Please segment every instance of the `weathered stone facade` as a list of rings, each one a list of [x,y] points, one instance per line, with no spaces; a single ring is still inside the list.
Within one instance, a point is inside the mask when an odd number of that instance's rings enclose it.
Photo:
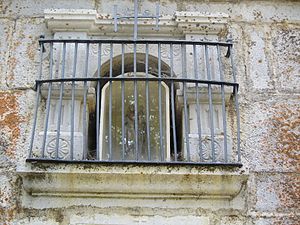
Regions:
[[[46,165],[32,166],[34,171],[48,170],[53,174],[43,180],[63,181],[58,171],[66,172],[68,182],[79,182],[82,189],[89,178],[86,173],[97,174],[101,179],[94,181],[92,185],[100,185],[109,180],[108,174],[114,174],[116,181],[111,183],[117,186],[119,177],[125,183],[126,193],[119,193],[115,190],[115,196],[98,195],[92,190],[79,199],[64,192],[63,186],[56,186],[54,191],[45,191],[47,186],[39,188],[33,187],[36,181],[39,185],[38,172],[30,174],[31,183],[23,179],[26,175],[21,168],[31,167],[30,163],[24,163],[28,153],[33,117],[35,95],[34,86],[38,68],[38,39],[41,34],[52,37],[44,18],[44,9],[93,9],[100,13],[112,11],[113,3],[99,0],[78,0],[42,1],[0,0],[0,164],[0,224],[209,224],[221,225],[230,224],[265,225],[278,224],[295,225],[300,223],[300,161],[300,25],[300,1],[222,1],[198,0],[192,1],[160,0],[162,13],[171,15],[176,11],[206,12],[211,13],[217,12],[229,15],[227,28],[218,35],[225,37],[232,36],[234,41],[235,61],[238,79],[240,85],[239,96],[241,119],[242,168],[232,169],[225,168],[185,167],[153,167],[76,165],[72,169],[66,165]],[[185,195],[188,188],[173,197],[167,185],[163,185],[154,193],[140,197],[142,190],[137,191],[131,181],[137,179],[143,188],[150,179],[162,184],[169,179],[170,185],[178,185],[176,178],[167,178],[175,174],[189,174],[189,176],[178,176],[182,185],[193,184],[192,188],[199,197]],[[226,185],[230,180],[239,181],[242,185],[237,193],[234,188],[224,190],[229,196],[222,196],[222,190],[214,190],[203,193],[196,188],[208,188],[204,184],[198,186],[195,184],[210,180],[209,175],[213,184]],[[154,7],[155,1],[144,1],[140,3],[141,10]],[[124,8],[128,7],[133,1],[113,1]],[[73,184],[72,188],[79,193],[83,193]],[[37,195],[30,199],[30,192]],[[53,194],[42,197],[45,192]]]

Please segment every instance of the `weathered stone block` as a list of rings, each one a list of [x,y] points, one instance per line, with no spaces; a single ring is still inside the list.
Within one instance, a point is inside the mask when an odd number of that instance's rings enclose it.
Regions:
[[[255,210],[262,212],[276,212],[287,213],[297,209],[300,198],[299,192],[300,184],[300,178],[295,174],[267,174],[259,173],[256,178],[256,196],[257,200],[255,206]]]
[[[0,90],[0,149],[2,153],[6,157],[13,159],[17,156],[15,154],[19,152],[16,150],[20,148],[20,137],[25,141],[27,133],[25,132],[26,126],[28,121],[26,117],[30,106],[28,103],[24,108],[24,99],[30,95],[26,96],[27,93],[23,91],[7,91],[1,92]]]
[[[245,151],[244,157],[248,159],[251,166],[255,171],[299,171],[299,159],[298,155],[299,147],[299,124],[300,122],[298,116],[300,111],[297,99],[291,96],[273,96],[266,100],[264,96],[256,102],[248,102],[248,106],[241,109],[242,123],[242,138]],[[260,96],[256,96],[257,100]]]
[[[272,32],[272,42],[274,46],[275,63],[275,68],[277,80],[278,89],[282,91],[295,92],[300,92],[300,27],[296,25],[296,26],[286,24],[281,26],[280,26]]]
[[[253,223],[255,225],[296,225],[300,223],[300,217],[296,215],[274,215],[270,214],[270,215],[265,216],[265,218],[259,218],[254,220]]]
[[[7,72],[8,68],[10,65],[14,65],[16,63],[13,59],[9,57],[10,52],[9,51],[9,47],[12,40],[12,37],[14,22],[8,19],[2,19],[1,17],[0,22],[0,71],[0,89],[5,89],[7,88],[6,84],[7,80]]]
[[[1,192],[0,199],[0,208],[8,208],[11,204],[13,200],[11,195],[12,195],[13,186],[13,182],[10,181],[15,178],[9,177],[9,176],[4,174],[0,174],[0,194]]]

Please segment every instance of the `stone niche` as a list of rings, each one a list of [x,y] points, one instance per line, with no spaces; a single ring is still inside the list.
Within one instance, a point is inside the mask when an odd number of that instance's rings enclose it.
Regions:
[[[97,207],[127,206],[177,208],[182,206],[196,208],[201,204],[203,208],[228,208],[243,209],[245,205],[244,192],[248,175],[243,169],[236,167],[208,167],[149,165],[138,166],[130,165],[102,165],[73,163],[75,164],[50,164],[37,162],[18,166],[18,172],[22,178],[24,190],[22,201],[23,207],[37,208],[66,207],[74,205],[99,206]],[[119,33],[114,33],[114,21],[110,14],[99,14],[94,10],[78,10],[52,9],[45,11],[45,18],[48,29],[54,33],[54,38],[132,38],[133,21],[119,21]],[[172,40],[176,39],[197,40],[220,40],[219,34],[227,29],[227,15],[221,13],[213,14],[193,12],[175,12],[174,15],[163,15],[159,22],[160,29],[154,32],[155,20],[147,19],[140,21],[139,34],[142,38],[153,39],[162,38]],[[197,145],[198,136],[195,120],[196,106],[195,97],[188,97],[189,136],[191,141],[190,145]],[[55,116],[59,99],[59,89],[54,88],[51,103],[52,107],[49,131],[47,133],[47,145],[51,149],[53,139],[56,134]],[[214,106],[217,124],[216,128],[217,142],[222,143],[222,125],[220,115],[221,108],[220,97],[213,94]],[[75,130],[75,146],[74,159],[82,159],[83,145],[83,134],[82,125],[76,125]],[[83,98],[82,87],[76,87],[74,121],[80,121],[83,114],[82,106]],[[200,102],[203,107],[202,120],[206,119],[208,105],[207,88],[202,87],[198,90],[201,95]],[[70,114],[70,89],[65,86],[65,93],[62,102],[66,119],[69,120]],[[70,126],[62,119],[61,138],[68,142],[70,138]],[[62,140],[59,156],[64,159],[68,159],[69,155],[64,155],[64,143]],[[177,101],[182,103],[182,86],[177,89]],[[87,115],[92,110],[93,100],[88,97]],[[203,140],[209,136],[208,124],[202,135]],[[188,96],[195,92],[195,86],[189,86],[187,92]],[[96,64],[91,63],[90,71],[97,71]],[[181,68],[175,66],[174,71],[180,76]],[[162,60],[168,59],[168,54],[162,51]],[[216,68],[212,65],[212,76],[216,76]],[[228,102],[229,94],[225,89],[225,101]],[[103,57],[109,59],[109,54],[103,51]],[[47,92],[42,89],[42,95],[47,99]],[[72,60],[72,53],[68,54],[67,60]],[[88,96],[92,93],[92,88],[88,87]],[[182,104],[178,104],[178,111],[182,111]],[[190,53],[192,49],[186,48],[186,54]],[[53,150],[46,153],[51,158]],[[55,62],[57,67],[60,68],[60,62]],[[150,49],[150,54],[158,54]],[[197,157],[196,151],[191,153]],[[181,113],[181,118],[184,118],[184,113]],[[184,126],[181,133],[185,133]],[[61,48],[54,51],[60,52]],[[115,52],[116,56],[121,53]],[[230,142],[228,148],[230,152]],[[176,49],[174,53],[176,58]],[[41,135],[45,132],[41,131]]]

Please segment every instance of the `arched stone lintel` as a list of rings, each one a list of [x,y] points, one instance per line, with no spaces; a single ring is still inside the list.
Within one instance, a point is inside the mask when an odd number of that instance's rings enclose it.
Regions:
[[[112,58],[112,76],[114,77],[122,74],[122,55],[118,55]],[[125,53],[124,56],[124,73],[133,72],[134,70],[134,53]],[[154,75],[154,76],[158,76],[158,58],[154,56],[149,54],[148,57],[148,73]],[[136,58],[137,62],[136,67],[136,72],[146,72],[146,64],[145,66],[146,58],[146,54],[144,53],[136,53]],[[101,77],[109,77],[110,73],[110,59],[107,59],[101,66]],[[165,62],[161,59],[161,76],[164,77],[168,76],[169,77],[171,76],[170,72],[171,70],[170,66]],[[94,73],[94,77],[97,77],[98,70]],[[177,76],[174,74],[173,72],[173,76]]]

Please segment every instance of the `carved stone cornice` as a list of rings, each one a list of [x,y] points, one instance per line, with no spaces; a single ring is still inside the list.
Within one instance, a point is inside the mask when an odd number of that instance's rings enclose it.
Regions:
[[[98,14],[96,10],[80,9],[48,9],[44,11],[47,26],[53,33],[60,32],[85,32],[89,35],[117,37],[128,37],[132,36],[133,30],[133,25],[134,21],[131,19],[122,19],[118,20],[118,32],[114,32],[114,20],[111,14],[103,14],[105,13]],[[139,34],[144,37],[182,37],[186,34],[215,35],[219,33],[226,27],[228,15],[221,13],[216,13],[212,14],[208,13],[192,12],[181,12],[177,11],[172,15],[162,15],[159,20],[159,30],[155,29],[156,22],[155,19],[139,19]]]
[[[182,33],[187,34],[208,34],[212,35],[213,34],[217,34],[226,26],[227,22],[228,15],[223,13],[210,13],[188,12],[177,12],[179,11],[175,12],[174,17],[178,27]]]
[[[181,201],[185,199],[190,202],[192,200],[197,201],[203,199],[208,199],[212,205],[214,200],[218,201],[223,200],[225,205],[230,201],[239,195],[239,198],[244,198],[240,194],[246,184],[248,176],[241,168],[233,167],[211,167],[207,166],[195,167],[188,166],[142,165],[101,165],[80,163],[74,164],[37,163],[26,165],[18,168],[18,173],[22,178],[22,184],[25,191],[23,198],[23,204],[31,207],[46,208],[58,202],[53,198],[65,200],[64,206],[78,202],[83,206],[84,199],[94,199],[88,204],[93,204],[98,205],[97,200],[102,204],[105,198],[111,203],[116,199],[122,199],[125,201],[119,205],[128,204],[128,200],[133,199],[146,199],[155,201],[160,200],[164,201],[168,200]],[[39,199],[48,199],[52,199],[47,206],[39,205]],[[142,201],[137,201],[136,204],[141,205]]]

